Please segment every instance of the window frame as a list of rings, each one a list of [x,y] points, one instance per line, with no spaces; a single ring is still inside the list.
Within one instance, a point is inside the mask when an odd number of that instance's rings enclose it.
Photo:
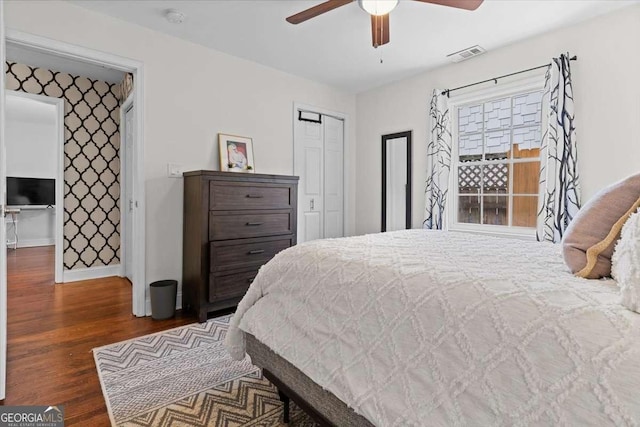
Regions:
[[[467,232],[532,240],[536,240],[536,228],[504,225],[480,224],[474,224],[458,222],[458,169],[460,165],[458,158],[459,147],[458,136],[458,108],[468,104],[484,102],[525,93],[544,90],[545,76],[544,71],[528,77],[498,84],[488,88],[472,90],[450,97],[448,107],[452,126],[451,139],[452,144],[451,155],[451,168],[449,176],[449,188],[448,199],[449,231]],[[547,123],[546,107],[543,97],[541,124],[541,137],[545,134]],[[541,149],[540,156],[540,163],[542,168],[544,155]],[[518,163],[518,159],[511,159],[509,163],[514,161]]]

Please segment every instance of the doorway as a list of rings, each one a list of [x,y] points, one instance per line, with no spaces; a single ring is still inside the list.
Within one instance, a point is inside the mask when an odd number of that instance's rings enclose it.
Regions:
[[[51,268],[54,272],[54,283],[63,283],[63,192],[64,180],[63,176],[64,160],[64,103],[63,99],[7,90],[5,101],[5,143],[7,186],[7,207],[6,211],[7,245],[12,251],[9,256],[16,259],[26,252],[24,248],[44,248],[40,251],[50,252],[46,248],[53,245],[54,263]]]
[[[324,111],[318,108],[295,105],[294,110],[294,174],[300,177],[298,188],[298,242],[308,241],[325,238],[345,237],[346,212],[345,207],[345,193],[346,184],[345,169],[346,159],[345,140],[346,116],[340,113]]]
[[[141,124],[134,127],[134,135],[130,159],[132,163],[131,181],[132,193],[135,197],[130,220],[129,234],[131,267],[130,273],[132,284],[132,311],[135,316],[147,316],[146,308],[145,263],[145,221],[143,152],[144,130],[142,123],[144,100],[143,91],[144,83],[143,64],[137,61],[42,37],[15,31],[7,30],[6,35],[7,49],[14,47],[21,48],[54,58],[79,62],[98,68],[110,69],[132,74],[134,82],[131,98],[135,103],[136,108],[132,112],[133,122]],[[112,267],[96,267],[89,269],[72,270],[75,280],[81,280],[120,274],[122,267],[118,265],[114,272]]]

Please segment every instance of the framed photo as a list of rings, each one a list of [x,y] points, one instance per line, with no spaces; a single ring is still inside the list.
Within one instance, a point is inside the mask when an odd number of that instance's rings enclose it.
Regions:
[[[255,173],[255,166],[253,152],[252,138],[223,134],[219,134],[220,168],[221,171]]]

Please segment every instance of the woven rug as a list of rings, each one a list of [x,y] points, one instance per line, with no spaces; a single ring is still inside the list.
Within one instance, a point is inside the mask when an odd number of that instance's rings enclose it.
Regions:
[[[252,365],[248,357],[241,361],[232,361],[222,343],[232,315],[226,315],[201,324],[194,324],[94,349],[94,357],[112,426],[246,426],[265,427],[286,426],[282,421],[282,406],[276,388],[262,376],[261,370]],[[290,426],[312,426],[316,425],[303,412],[292,403]]]

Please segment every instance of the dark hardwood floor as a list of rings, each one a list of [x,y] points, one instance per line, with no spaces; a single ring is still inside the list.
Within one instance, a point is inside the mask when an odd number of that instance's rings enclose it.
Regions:
[[[183,317],[179,312],[175,319],[155,321],[150,318],[136,318],[131,313],[131,284],[125,279],[115,277],[63,284],[54,284],[54,247],[40,247],[8,250],[8,347],[6,405],[65,405],[65,425],[108,426],[109,420],[94,362],[92,348],[195,322],[195,317]]]

